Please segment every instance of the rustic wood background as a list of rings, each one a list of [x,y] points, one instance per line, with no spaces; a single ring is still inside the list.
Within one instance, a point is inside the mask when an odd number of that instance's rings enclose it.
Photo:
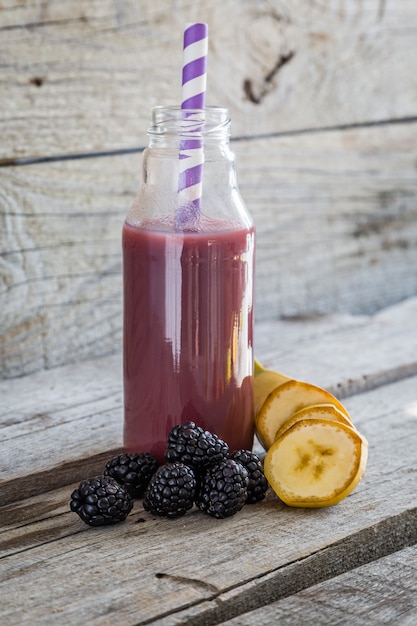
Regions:
[[[256,321],[339,312],[369,314],[417,293],[417,5],[409,0],[248,0],[239,3],[234,0],[116,0],[3,0],[0,4],[0,372],[3,377],[15,377],[46,368],[121,351],[121,225],[139,185],[140,154],[145,144],[149,112],[152,105],[179,103],[183,25],[188,21],[207,21],[210,28],[208,102],[230,108],[241,192],[257,224]]]

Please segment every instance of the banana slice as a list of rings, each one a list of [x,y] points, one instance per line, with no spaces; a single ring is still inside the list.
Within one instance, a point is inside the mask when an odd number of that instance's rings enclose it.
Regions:
[[[315,508],[335,505],[352,492],[360,481],[365,471],[368,455],[368,445],[366,439],[353,428],[341,422],[319,419],[299,420],[272,444],[265,457],[264,466],[265,476],[278,497],[289,506]]]
[[[308,406],[298,411],[287,420],[284,423],[277,432],[275,439],[277,439],[281,436],[295,424],[299,421],[309,419],[328,419],[343,423],[354,428],[352,421],[343,413],[332,404],[324,403]]]
[[[312,384],[295,380],[289,380],[276,387],[268,396],[262,405],[258,413],[255,413],[255,425],[257,434],[260,441],[266,450],[272,445],[279,429],[292,415],[301,409],[312,405],[325,403],[332,404],[350,420],[350,416],[344,407],[333,395],[322,388]]]
[[[285,382],[291,380],[291,378],[277,371],[264,368],[256,358],[254,364],[254,411],[256,415],[270,393],[277,387]]]

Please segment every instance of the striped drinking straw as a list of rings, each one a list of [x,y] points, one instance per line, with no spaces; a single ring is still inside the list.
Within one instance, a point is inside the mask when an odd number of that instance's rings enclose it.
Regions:
[[[204,113],[207,75],[208,26],[204,23],[194,23],[186,25],[184,33],[184,42],[182,80],[182,102],[181,107],[184,111],[182,126],[179,160],[179,184],[178,188],[179,200],[179,211],[177,217],[176,226],[179,230],[184,228],[198,217],[201,209],[203,165],[204,161],[203,138]]]

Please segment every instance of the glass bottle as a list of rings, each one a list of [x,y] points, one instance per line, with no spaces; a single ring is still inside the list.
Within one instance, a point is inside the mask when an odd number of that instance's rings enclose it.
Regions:
[[[185,112],[178,107],[154,107],[148,132],[149,144],[143,155],[142,169],[143,181],[123,227],[124,325],[123,333],[124,401],[124,446],[127,452],[152,452],[162,464],[169,431],[175,425],[191,421],[215,433],[229,444],[231,450],[253,448],[253,289],[255,233],[253,222],[238,191],[233,154],[230,147],[230,118],[226,109],[215,107],[193,112],[193,120],[199,119],[204,158],[201,196],[197,213],[192,206],[181,206],[179,198],[179,154],[183,143],[191,134],[184,129]],[[177,220],[181,212],[187,219]]]

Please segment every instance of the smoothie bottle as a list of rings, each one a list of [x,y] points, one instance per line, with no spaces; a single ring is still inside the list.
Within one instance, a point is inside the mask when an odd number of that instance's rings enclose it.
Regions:
[[[143,155],[142,185],[123,226],[124,317],[124,448],[130,452],[150,451],[162,463],[168,434],[174,425],[191,421],[215,433],[229,444],[231,450],[252,448],[253,438],[253,280],[255,235],[253,222],[244,205],[237,187],[233,154],[230,148],[230,120],[226,109],[212,107],[201,111],[204,154],[201,202],[197,213],[178,204],[179,154],[184,131],[183,126],[184,111],[177,107],[154,107],[148,132],[149,144]],[[188,217],[179,222],[178,215],[181,211]]]

